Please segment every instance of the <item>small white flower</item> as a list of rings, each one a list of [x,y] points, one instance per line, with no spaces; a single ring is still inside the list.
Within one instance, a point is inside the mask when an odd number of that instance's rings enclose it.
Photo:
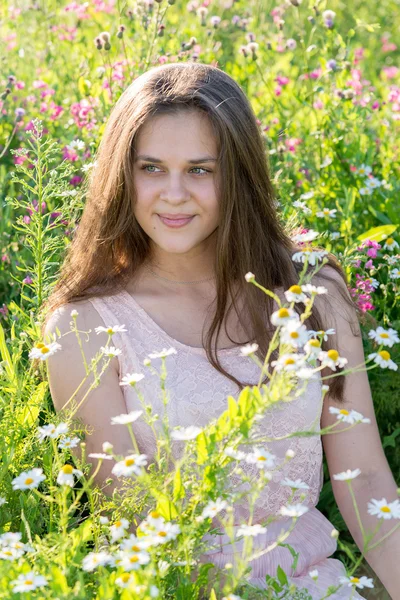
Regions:
[[[317,331],[311,330],[309,330],[309,335],[310,339],[314,337],[322,337],[322,340],[327,341],[328,341],[328,336],[331,335],[335,334],[335,329],[331,328],[330,329]]]
[[[38,428],[38,432],[37,434],[40,441],[43,441],[47,437],[54,439],[68,432],[68,425],[63,422],[56,426],[52,423]]]
[[[251,453],[246,455],[246,463],[256,464],[259,469],[272,468],[275,464],[276,456],[266,450],[262,448],[257,448]]]
[[[330,233],[330,238],[333,240],[339,239],[341,237],[341,233],[337,231],[333,232]]]
[[[0,560],[3,560],[14,561],[20,558],[24,554],[24,550],[22,549],[18,549],[8,546],[3,546],[0,550]]]
[[[61,449],[70,448],[74,448],[80,443],[80,439],[77,437],[72,438],[70,437],[65,437],[60,440],[58,447]]]
[[[323,250],[317,251],[310,247],[305,247],[296,253],[292,255],[292,260],[296,262],[300,262],[305,263],[308,258],[308,264],[314,266],[318,260],[320,260],[329,253]]]
[[[262,526],[259,524],[256,524],[252,525],[242,525],[237,531],[236,536],[238,537],[242,536],[247,537],[254,537],[267,531],[267,528]]]
[[[303,356],[298,354],[292,353],[288,353],[280,356],[278,360],[271,362],[271,366],[276,368],[277,371],[283,370],[288,371],[296,371],[305,365],[305,361]]]
[[[298,285],[294,285],[284,292],[284,294],[288,302],[301,302],[305,303],[308,298],[307,297],[303,292],[302,287]]]
[[[214,518],[216,514],[225,509],[228,505],[227,501],[226,501],[221,498],[217,498],[217,500],[208,502],[208,503],[204,508],[198,520],[202,521],[207,518]]]
[[[38,575],[32,571],[30,571],[30,572],[19,575],[17,579],[10,582],[14,587],[12,588],[13,593],[21,593],[36,590],[36,589],[47,585],[47,580],[44,576]]]
[[[75,148],[78,150],[83,150],[85,147],[85,142],[82,140],[78,139],[76,140],[72,140],[67,146],[67,148],[71,149]]]
[[[303,367],[296,371],[296,375],[298,378],[307,380],[308,379],[317,379],[317,377],[316,373],[317,373],[319,369],[313,369],[305,367]]]
[[[186,428],[176,429],[171,432],[171,438],[174,440],[180,440],[185,441],[194,439],[202,432],[201,428],[194,426],[190,426]]]
[[[126,531],[129,527],[130,524],[128,520],[124,518],[121,519],[113,523],[114,524],[110,526],[110,531],[111,537],[114,542],[125,536],[126,532]]]
[[[318,576],[319,574],[317,569],[311,570],[308,574],[312,579],[316,581],[318,578]]]
[[[290,449],[288,449],[285,454],[285,457],[289,459],[290,459],[294,458],[295,454],[294,450]]]
[[[340,409],[335,407],[329,406],[329,413],[337,415],[337,420],[345,422],[350,424],[359,423],[365,423],[369,424],[371,422],[369,418],[365,418],[362,414],[354,410]]]
[[[130,586],[135,580],[133,576],[131,574],[127,573],[123,573],[115,580],[115,584],[119,587],[122,588],[126,588]]]
[[[392,279],[399,279],[400,277],[400,269],[398,268],[394,268],[393,270],[389,272],[389,277]]]
[[[331,218],[336,216],[337,209],[333,209],[325,208],[321,211],[316,212],[316,216],[322,218],[327,217]]]
[[[171,347],[172,348],[166,349],[164,348],[161,352],[149,354],[149,356],[151,359],[156,358],[164,358],[168,356],[173,354],[177,354],[177,353],[176,349]]]
[[[319,361],[320,359],[322,367],[329,367],[331,370],[336,371],[336,367],[342,368],[348,363],[347,359],[339,356],[339,353],[335,349],[331,349],[326,352],[322,350],[318,356]]]
[[[396,241],[392,238],[387,238],[383,247],[385,248],[383,249],[393,250],[396,248],[400,247],[399,246],[398,242]]]
[[[112,456],[108,455],[110,454],[100,453],[92,453],[88,455],[88,456],[92,458],[99,459],[108,460],[112,460]]]
[[[299,517],[306,513],[309,510],[307,506],[300,504],[294,504],[290,505],[282,506],[279,511],[282,516],[297,517]]]
[[[381,500],[372,499],[368,504],[368,513],[371,515],[376,516],[385,520],[391,519],[393,518],[400,519],[400,503],[398,499],[397,499],[390,503],[386,502],[386,497]]]
[[[124,325],[116,325],[112,326],[106,326],[108,327],[100,326],[96,327],[95,330],[97,334],[104,332],[111,336],[116,333],[124,332],[128,331],[127,330]]]
[[[126,414],[122,414],[111,418],[111,424],[126,424],[134,422],[143,414],[143,410],[139,410],[137,411],[131,411],[130,413]]]
[[[61,345],[56,342],[52,342],[49,344],[45,344],[41,342],[37,342],[34,346],[29,353],[29,359],[39,359],[43,361],[50,357],[56,352],[61,349]]]
[[[311,191],[303,193],[300,197],[301,200],[307,200],[312,198],[313,196],[314,198],[315,193],[314,191]]]
[[[392,361],[390,357],[390,353],[384,350],[377,353],[373,353],[368,355],[368,359],[374,359],[374,362],[383,368],[388,368],[392,370],[397,371],[398,369],[398,365]]]
[[[330,10],[325,10],[324,12],[323,10],[322,16],[324,20],[327,19],[334,20],[336,14],[334,11]]]
[[[77,310],[75,309],[71,311],[70,316],[73,317],[73,318],[78,316],[79,314]]]
[[[155,530],[152,535],[153,542],[157,545],[166,543],[176,538],[181,532],[180,525],[169,522],[165,522],[155,526]]]
[[[133,387],[135,384],[144,378],[143,374],[134,373],[132,374],[128,374],[122,378],[121,382],[118,384],[121,386],[128,385]]]
[[[375,340],[378,344],[382,344],[386,346],[392,347],[395,343],[399,343],[400,341],[398,334],[394,329],[390,328],[387,330],[380,326],[375,330],[369,331],[368,335],[370,338]]]
[[[109,518],[106,516],[101,516],[100,515],[99,520],[102,525],[106,525],[109,524]]]
[[[156,585],[151,585],[149,591],[151,599],[152,598],[157,598],[159,595],[159,590]]]
[[[358,468],[353,471],[349,470],[336,474],[333,475],[333,479],[341,481],[347,481],[355,478],[361,474],[361,470]]]
[[[280,333],[280,337],[281,343],[285,344],[289,344],[297,348],[302,347],[308,340],[308,332],[305,325],[298,321],[291,320],[286,324],[283,327]]]
[[[396,264],[399,260],[400,259],[400,255],[398,254],[394,256],[387,256],[387,263],[392,266],[392,265]],[[22,337],[22,334],[21,335]]]
[[[96,160],[95,162],[90,162],[85,164],[81,167],[82,171],[86,173],[87,172],[92,169],[95,165]]]
[[[289,38],[288,40],[287,38],[286,45],[287,49],[291,50],[295,50],[297,46],[297,42],[293,38]]]
[[[247,282],[251,282],[254,278],[255,280],[255,276],[252,272],[248,272],[245,276],[245,278]]]
[[[0,506],[1,506],[7,503],[6,499],[4,497],[0,496]]]
[[[313,230],[309,230],[309,231],[305,233],[301,233],[297,234],[292,237],[293,241],[300,243],[308,242],[312,241],[318,237],[319,237],[320,233],[317,231]]]
[[[367,187],[363,187],[359,189],[360,196],[361,195],[371,195],[372,193],[372,188]]]
[[[111,563],[112,558],[111,555],[103,551],[98,553],[92,552],[85,556],[82,562],[82,569],[89,572],[93,571],[99,566],[104,566]]]
[[[365,166],[367,165],[363,164],[357,169],[356,173],[362,176],[367,176],[371,174],[372,170],[373,169],[369,166]]]
[[[22,537],[22,533],[20,532],[7,532],[5,533],[0,535],[0,545],[3,546],[12,546],[16,544],[17,543],[19,543]]]
[[[106,441],[102,444],[102,448],[103,452],[107,453],[112,451],[113,450],[113,446],[110,442]]]
[[[368,188],[373,189],[380,187],[382,184],[382,182],[378,179],[374,177],[372,177],[365,180],[365,183]]]
[[[298,479],[294,481],[287,478],[285,478],[285,479],[281,481],[281,485],[290,487],[293,489],[309,489],[309,486],[304,482],[303,482],[299,479]]]
[[[305,215],[310,215],[312,214],[312,210],[308,207],[307,207],[306,203],[301,201],[302,200],[298,200],[294,202],[293,201],[293,206],[302,210]]]
[[[72,488],[75,482],[74,479],[74,474],[78,477],[83,477],[83,472],[79,470],[72,467],[72,465],[66,464],[60,470],[57,479],[57,483],[60,485],[66,485]]]
[[[372,578],[368,578],[364,576],[360,578],[354,576],[350,577],[341,576],[340,578],[339,576],[339,583],[347,584],[349,588],[350,587],[354,586],[358,588],[362,589],[365,587],[372,588],[374,587]]]
[[[43,473],[42,468],[33,468],[33,469],[23,472],[18,476],[12,480],[13,491],[14,490],[22,489],[21,490],[37,488],[41,482],[47,478]]]
[[[271,318],[271,322],[275,327],[279,326],[284,325],[291,320],[299,320],[299,315],[292,309],[283,307],[278,310],[272,313]]]
[[[222,600],[243,600],[242,597],[239,596],[234,594],[229,594],[229,595],[222,598]]]
[[[101,347],[101,350],[104,355],[108,357],[115,357],[122,354],[122,351],[112,346],[108,346],[110,347]]]
[[[310,293],[312,295],[316,295],[327,294],[328,292],[327,288],[323,286],[315,286],[311,284],[305,284],[301,286],[302,291],[306,293]]]
[[[135,553],[124,553],[124,554],[119,565],[127,571],[135,570],[139,569],[143,565],[150,563],[150,555],[144,551],[140,551]]]
[[[321,351],[321,343],[318,339],[312,338],[304,345],[304,349],[308,357],[311,359],[317,358]]]
[[[147,455],[141,454],[134,454],[128,456],[122,461],[116,463],[111,472],[117,476],[125,476],[140,475],[142,472],[142,467],[147,465]]]
[[[224,454],[228,456],[237,460],[241,460],[245,458],[246,454],[242,451],[236,450],[230,447],[227,448],[223,450]]]
[[[245,346],[240,348],[241,354],[244,356],[248,356],[254,353],[258,350],[258,346],[259,347],[257,343],[252,343],[254,344],[249,344]]]

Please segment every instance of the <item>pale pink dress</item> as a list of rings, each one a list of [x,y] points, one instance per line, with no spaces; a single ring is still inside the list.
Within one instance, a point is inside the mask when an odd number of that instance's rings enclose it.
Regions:
[[[186,345],[170,337],[145,311],[126,290],[103,298],[95,297],[90,300],[105,325],[124,325],[128,332],[113,334],[112,344],[121,349],[122,354],[118,356],[120,367],[120,378],[129,373],[143,373],[146,377],[137,385],[146,400],[153,406],[154,412],[162,416],[164,408],[161,398],[160,379],[143,366],[143,360],[151,353],[174,347],[178,353],[167,356],[166,363],[168,373],[166,387],[169,391],[168,415],[171,427],[193,425],[202,427],[226,410],[228,395],[238,397],[239,389],[236,384],[215,370],[209,362],[203,349]],[[309,511],[299,518],[293,531],[286,540],[300,555],[295,572],[291,572],[292,556],[287,548],[278,547],[251,562],[252,571],[248,581],[256,587],[265,587],[265,573],[275,576],[278,563],[297,586],[307,588],[314,600],[320,599],[329,585],[338,585],[340,576],[345,574],[344,566],[338,559],[327,558],[336,551],[337,541],[330,536],[334,525],[316,508],[323,481],[321,436],[294,438],[269,443],[267,447],[282,462],[289,447],[294,450],[295,456],[282,468],[274,472],[274,477],[257,501],[253,523],[258,523],[269,515],[278,514],[280,507],[286,504],[290,495],[290,488],[281,486],[279,482],[286,477],[292,480],[300,479],[309,485],[308,498],[302,502],[309,507]],[[314,428],[319,429],[322,406],[321,399],[321,382],[319,378],[308,382],[307,392],[290,402],[277,404],[267,411],[261,422],[261,431],[273,438],[295,431],[310,429],[314,421]],[[244,382],[258,383],[260,370],[250,358],[242,356],[239,348],[219,350],[219,356],[224,368]],[[207,536],[211,546],[203,557],[222,569],[226,563],[233,562],[233,553],[241,550],[242,542],[230,543],[227,535],[213,537]],[[140,451],[152,458],[155,449],[153,432],[143,420],[139,419],[133,425]],[[276,539],[281,530],[290,526],[292,518],[281,518],[269,525],[266,533],[255,536],[253,548],[265,548]],[[122,386],[127,412],[142,408],[134,390],[129,386]],[[343,586],[330,598],[334,600],[363,597],[351,588]],[[242,506],[235,505],[235,523],[244,522],[248,515],[247,503]],[[308,575],[309,570],[318,569],[319,576],[316,584]],[[159,369],[162,359],[153,359],[151,363]],[[243,468],[251,472],[255,467],[246,463]],[[299,501],[298,491],[293,502]]]

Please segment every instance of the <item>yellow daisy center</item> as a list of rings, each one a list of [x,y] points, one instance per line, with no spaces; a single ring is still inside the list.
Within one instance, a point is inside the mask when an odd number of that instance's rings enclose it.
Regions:
[[[132,458],[127,458],[129,459],[125,459],[125,466],[130,466],[134,464],[135,464],[135,460]]]
[[[389,338],[389,334],[385,332],[383,333],[382,334],[381,332],[380,337],[385,339]]]
[[[125,573],[121,575],[121,580],[122,578],[123,583],[127,583],[130,579],[130,574],[126,573]]]
[[[349,415],[349,411],[348,411],[345,409],[340,409],[340,414],[347,415]]]
[[[62,467],[62,470],[64,474],[68,474],[69,475],[73,473],[73,467],[70,465],[64,465],[66,466]]]
[[[290,337],[295,339],[299,338],[299,333],[296,331],[294,331],[290,333]]]
[[[382,351],[378,353],[381,358],[385,361],[388,361],[390,359],[390,355],[389,352],[382,350],[384,351]]]
[[[318,333],[320,335],[322,335],[326,332],[323,330],[319,330]]]
[[[381,512],[388,513],[392,512],[391,511],[390,508],[386,505],[380,508]]]
[[[159,531],[158,534],[161,537],[167,537],[167,533],[164,531]]]
[[[357,577],[351,577],[350,579],[351,583],[359,583],[360,579]]]
[[[390,245],[393,244],[394,240],[393,238],[389,237],[388,239],[387,237],[386,244]]]
[[[324,214],[329,214],[330,210],[329,212],[329,209],[326,208],[323,210]]]
[[[316,348],[320,348],[320,342],[318,340],[314,339],[313,339],[309,341],[309,345]]]
[[[297,285],[294,285],[289,288],[289,291],[295,294],[301,294],[301,287]]]
[[[33,584],[33,580],[28,580],[30,579],[24,581],[25,585],[31,585]]]
[[[131,563],[135,563],[139,561],[139,559],[137,555],[133,555],[135,556],[130,557],[130,559],[129,559]]]
[[[42,342],[37,342],[35,345],[35,347],[39,349],[45,346],[44,345]]]
[[[116,527],[120,527],[122,526],[122,522],[120,520],[114,523],[115,528]]]
[[[157,519],[161,516],[160,515],[157,511],[151,511],[150,514],[151,517],[155,519]]]
[[[34,482],[34,479],[33,479],[29,477],[25,480],[25,485],[29,485]]]
[[[257,460],[260,461],[265,461],[266,459],[266,457],[261,455],[257,457]]]
[[[334,361],[337,361],[339,357],[339,353],[336,350],[332,349],[327,352],[328,358]]]
[[[113,328],[111,327],[107,329],[107,333],[110,334],[114,333],[113,332]]]
[[[8,550],[6,550],[5,549],[4,554],[8,556],[12,556],[12,552]]]
[[[49,348],[46,346],[44,346],[40,349],[42,354],[45,354],[49,352]]]
[[[139,552],[140,551],[140,547],[136,545],[132,545],[131,548],[131,550],[135,552]]]
[[[295,360],[292,358],[287,358],[285,361],[285,365],[288,365],[295,364]]]
[[[285,318],[289,317],[289,312],[286,308],[282,308],[278,310],[278,317],[281,318]]]

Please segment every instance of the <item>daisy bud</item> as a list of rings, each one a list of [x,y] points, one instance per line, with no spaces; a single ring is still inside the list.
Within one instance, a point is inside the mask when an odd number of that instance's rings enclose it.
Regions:
[[[100,50],[102,49],[103,45],[102,46],[102,41],[100,37],[96,37],[95,40],[95,44],[97,49]]]
[[[124,32],[126,28],[124,25],[120,25],[118,29],[117,36],[120,39],[122,39]]]
[[[77,317],[79,313],[78,312],[78,311],[74,309],[74,310],[71,311],[70,316],[73,318]]]
[[[146,366],[150,366],[151,364],[151,360],[147,358],[143,360],[143,365]]]
[[[242,45],[243,46],[241,46],[239,51],[242,53],[245,58],[248,56],[247,47]]]
[[[225,569],[231,569],[233,568],[233,564],[228,562],[228,563],[225,564]]]
[[[286,457],[286,458],[290,459],[294,458],[295,454],[295,453],[292,449],[288,449],[285,455]]]
[[[160,25],[157,32],[157,36],[159,37],[163,37],[164,35],[165,26],[164,24],[160,24]]]
[[[337,539],[339,536],[339,532],[338,530],[334,528],[331,533],[332,534],[330,534],[332,538]]]
[[[329,390],[329,386],[324,384],[323,386],[322,384],[322,388],[321,388],[323,392],[327,392]]]
[[[113,445],[109,442],[107,441],[103,443],[102,448],[103,452],[106,453],[110,453],[113,449]]]
[[[111,49],[110,38],[110,34],[107,32],[101,32],[99,36],[100,38],[104,44],[104,48],[107,52],[108,51]]]
[[[248,272],[245,276],[246,281],[249,282],[253,281],[255,279],[255,275],[251,272]]]

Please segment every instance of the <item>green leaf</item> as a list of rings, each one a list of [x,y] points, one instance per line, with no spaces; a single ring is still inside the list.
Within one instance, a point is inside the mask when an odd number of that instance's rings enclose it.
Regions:
[[[32,396],[26,403],[22,408],[20,408],[16,415],[16,422],[23,426],[27,425],[31,427],[36,423],[39,412],[43,403],[43,400],[47,390],[47,381],[41,381]]]
[[[217,598],[214,588],[211,591],[211,592],[209,600],[217,600]]]
[[[198,435],[196,441],[197,445],[197,462],[200,466],[201,465],[207,462],[209,454],[208,455],[207,443],[207,439],[204,433],[204,431]]]
[[[400,428],[398,428],[389,436],[385,436],[383,439],[383,448],[385,448],[388,446],[395,448],[396,446],[395,440],[400,433]]]
[[[11,360],[11,357],[6,344],[4,330],[0,323],[0,354],[2,359],[5,363],[4,368],[11,382],[15,377],[15,372],[14,367]]]
[[[168,497],[160,492],[157,492],[158,499],[157,500],[156,511],[160,513],[164,518],[165,520],[170,521],[174,519],[178,516],[178,512],[176,506],[170,501]]]
[[[399,224],[391,224],[389,225],[384,225],[377,227],[371,229],[358,236],[357,239],[361,241],[368,239],[378,242],[384,239],[392,234],[398,228]]]
[[[280,566],[281,565],[278,565],[277,570],[277,577],[281,585],[287,585],[288,583],[288,579],[286,574]]]
[[[178,499],[185,497],[185,490],[182,484],[181,473],[179,466],[176,470],[174,478],[173,499],[175,503]]]

